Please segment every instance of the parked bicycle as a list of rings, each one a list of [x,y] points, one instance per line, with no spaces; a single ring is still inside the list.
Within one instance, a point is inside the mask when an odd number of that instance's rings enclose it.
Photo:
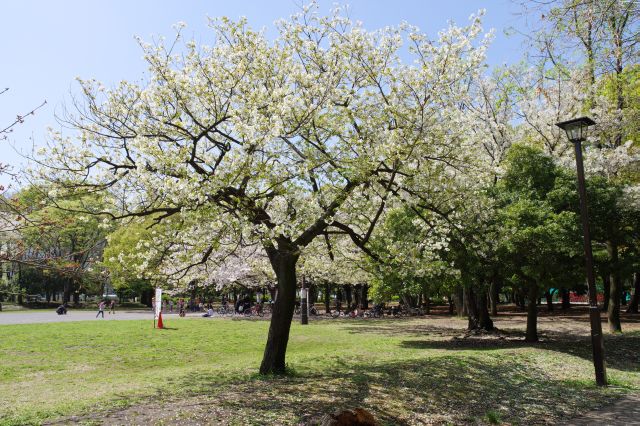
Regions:
[[[364,316],[368,318],[380,318],[384,316],[384,304],[377,304],[371,309],[364,312]]]
[[[319,314],[315,306],[313,305],[308,305],[308,315],[311,316],[315,316],[319,315]],[[295,316],[296,315],[300,315],[301,313],[301,309],[300,304],[296,304],[294,311]]]
[[[243,313],[245,317],[249,317],[254,316],[263,317],[264,315],[261,304],[256,304],[251,307],[243,310]]]
[[[227,305],[223,305],[217,309],[217,314],[224,316],[233,314],[233,309],[230,309]]]

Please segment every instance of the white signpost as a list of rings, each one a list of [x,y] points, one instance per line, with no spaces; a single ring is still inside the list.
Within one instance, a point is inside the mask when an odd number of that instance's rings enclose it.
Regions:
[[[156,288],[155,294],[154,309],[154,328],[155,326],[155,322],[159,319],[162,307],[162,289],[160,288]]]

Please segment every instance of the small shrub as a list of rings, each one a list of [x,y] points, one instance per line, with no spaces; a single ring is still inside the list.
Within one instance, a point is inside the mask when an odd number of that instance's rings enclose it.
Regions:
[[[491,424],[500,424],[501,422],[501,418],[500,413],[494,410],[489,410],[485,415],[486,420]]]

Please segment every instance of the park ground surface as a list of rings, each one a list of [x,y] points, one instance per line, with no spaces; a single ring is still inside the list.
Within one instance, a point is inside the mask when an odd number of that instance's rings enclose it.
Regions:
[[[383,424],[607,424],[605,417],[626,425],[639,418],[619,418],[616,413],[635,406],[640,389],[640,317],[624,317],[624,335],[605,335],[610,386],[602,389],[594,386],[587,313],[573,307],[571,314],[542,315],[539,322],[541,342],[527,345],[523,342],[525,315],[505,311],[496,318],[497,334],[469,334],[465,332],[466,320],[438,315],[407,319],[314,319],[309,326],[293,324],[287,360],[291,373],[283,377],[262,377],[256,374],[266,339],[269,321],[248,319],[167,318],[167,330],[153,330],[150,319],[121,321],[87,321],[0,325],[0,424],[315,424],[326,412],[359,407],[369,410]]]

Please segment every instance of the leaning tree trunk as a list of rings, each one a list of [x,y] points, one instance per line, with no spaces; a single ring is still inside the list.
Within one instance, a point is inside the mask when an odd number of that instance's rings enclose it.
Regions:
[[[618,247],[614,244],[608,244],[608,249],[612,265],[613,266],[610,278],[610,292],[609,301],[607,309],[608,321],[610,331],[615,333],[622,332],[620,317],[620,304],[622,285],[620,278],[618,263]]]
[[[289,251],[273,249],[269,255],[272,266],[277,277],[278,287],[278,296],[273,307],[268,337],[260,369],[260,374],[268,374],[272,373],[279,374],[285,373],[285,358],[291,324],[295,307],[296,287],[296,264],[299,256]]]
[[[627,313],[639,313],[640,295],[640,273],[635,272],[633,276],[634,288],[634,292],[631,300],[627,309]]]
[[[531,281],[528,286],[528,293],[527,316],[527,323],[525,341],[528,342],[538,342],[537,325],[537,310],[538,288],[537,283]]]

